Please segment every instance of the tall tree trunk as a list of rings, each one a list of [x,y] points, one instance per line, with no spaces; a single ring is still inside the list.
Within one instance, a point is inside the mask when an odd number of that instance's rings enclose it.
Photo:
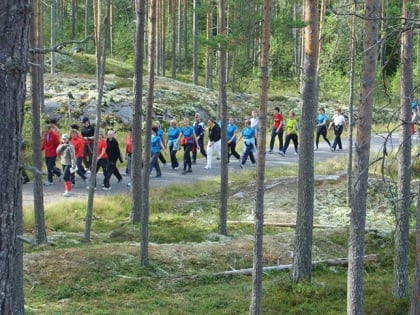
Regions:
[[[98,95],[96,113],[96,122],[97,122],[95,130],[91,171],[92,169],[91,177],[89,180],[89,188],[87,210],[85,221],[85,225],[84,242],[90,242],[91,226],[93,213],[94,191],[96,183],[96,173],[98,150],[99,130],[101,121],[102,103],[104,86],[106,62],[107,40],[109,37],[110,21],[109,17],[110,11],[110,0],[107,0],[106,5],[106,15],[102,26],[102,8],[101,10],[102,1],[98,0],[94,0],[93,4],[94,6],[93,10],[94,14],[95,26],[96,59],[97,75],[97,89]]]
[[[146,0],[136,0],[135,8],[136,14],[136,30],[135,53],[134,93],[134,100],[133,123],[132,130],[133,146],[132,159],[132,171],[131,175],[132,181],[132,200],[131,223],[140,223],[142,204],[142,163],[143,159],[142,152],[142,116],[143,108],[142,104],[143,90],[143,78],[144,70],[143,66],[144,58],[144,38],[146,8]]]
[[[91,34],[89,28],[89,16],[90,0],[85,0],[85,6],[84,23],[84,32],[85,34],[84,38],[86,38]],[[89,41],[86,41],[86,44],[85,51],[88,51],[89,49]],[[53,0],[51,1],[55,1],[57,0]]]
[[[271,0],[264,1],[263,18],[261,58],[260,101],[259,109],[260,125],[257,142],[259,146],[258,155],[256,190],[256,206],[254,220],[254,242],[253,259],[252,288],[252,297],[250,310],[250,314],[255,315],[261,314],[262,295],[263,245],[264,204],[265,182],[265,178],[266,126],[268,91],[269,86],[268,82],[269,78],[269,62],[270,40],[270,30],[272,3]]]
[[[416,209],[416,230],[415,234],[416,238],[416,247],[415,270],[415,276],[413,281],[413,285],[411,301],[409,315],[420,315],[420,181],[418,184],[417,206]]]
[[[220,116],[218,117],[221,121],[221,191],[220,200],[219,223],[219,233],[223,235],[227,235],[227,210],[228,188],[228,165],[227,138],[226,134],[227,114],[226,76],[226,47],[223,42],[218,45],[218,54],[219,74],[218,78],[219,88],[219,101],[218,103]],[[226,5],[225,0],[220,0],[218,10],[218,35],[221,37],[226,37],[227,33],[226,28]]]
[[[51,15],[50,36],[50,44],[53,48],[56,44],[56,25],[57,5],[57,0],[51,0]],[[50,59],[50,64],[51,62],[50,69],[50,73],[53,74],[55,73],[55,52],[51,50]]]
[[[408,267],[409,225],[411,193],[410,189],[411,175],[411,136],[410,125],[412,108],[411,107],[411,97],[413,93],[413,67],[412,63],[413,53],[413,31],[411,27],[408,23],[409,14],[407,6],[407,0],[402,0],[402,29],[404,30],[401,35],[401,67],[400,90],[400,120],[402,123],[402,128],[399,139],[400,147],[398,151],[398,193],[396,215],[395,246],[394,265],[394,272],[393,295],[400,298],[408,296]]]
[[[76,37],[76,29],[77,11],[77,0],[71,0],[71,38],[73,41]]]
[[[159,76],[161,75],[161,71],[162,63],[161,65],[162,49],[161,45],[162,41],[161,35],[162,27],[162,17],[161,13],[162,9],[162,1],[164,0],[157,0],[156,5],[155,15],[156,21],[156,33],[155,31],[156,36],[155,41],[156,41],[155,52],[156,53],[155,58],[155,70],[154,70],[156,75]]]
[[[349,106],[348,129],[348,140],[349,142],[348,147],[349,153],[348,153],[347,176],[347,205],[351,207],[353,180],[353,122],[354,110],[355,70],[357,40],[356,33],[356,28],[357,20],[356,15],[352,15],[351,24],[351,32],[350,55],[349,82]],[[354,9],[356,12],[357,6],[357,1],[354,1]]]
[[[171,78],[175,80],[176,79],[177,59],[176,60],[177,53],[176,49],[177,45],[176,46],[177,40],[177,26],[176,28],[177,22],[177,0],[170,0],[171,5],[171,11],[172,33],[171,54]]]
[[[372,116],[375,86],[376,64],[378,50],[377,43],[379,29],[380,9],[379,0],[367,0],[365,7],[365,36],[363,45],[364,49],[364,54],[361,78],[360,95],[359,116],[355,146],[356,150],[355,161],[355,176],[354,187],[352,197],[350,219],[349,254],[347,300],[347,314],[352,315],[363,314],[363,280],[364,264],[363,260],[364,252],[364,240],[365,228],[366,206],[368,183],[369,161]]]
[[[301,78],[302,71],[301,70],[301,64],[302,40],[301,31],[293,27],[292,32],[292,36],[294,45],[293,46],[293,57],[294,71],[295,75],[297,78]],[[294,0],[293,3],[292,12],[293,20],[295,23],[299,19],[298,12],[298,4],[299,0]]]
[[[303,101],[302,112],[300,124],[300,138],[299,171],[298,175],[299,183],[296,227],[295,242],[295,248],[293,258],[293,266],[291,270],[291,277],[293,281],[311,280],[312,258],[312,238],[314,195],[314,164],[313,141],[313,131],[315,128],[315,116],[317,105],[318,87],[317,80],[319,37],[318,27],[319,27],[318,0],[305,0],[304,5],[305,19],[306,25],[304,35],[304,75],[302,95]]]
[[[2,150],[0,150],[0,170],[2,175],[0,181],[0,239],[0,314],[24,314],[23,281],[23,245],[19,237],[23,235],[22,218],[22,183],[21,179],[22,163],[21,149],[22,137],[23,114],[26,91],[26,77],[28,66],[28,54],[29,32],[31,13],[31,1],[17,0],[5,0],[0,2],[0,11],[2,15],[0,22],[1,43],[0,48],[0,96],[0,111],[2,115]]]
[[[207,44],[206,55],[206,88],[210,89],[211,91],[213,88],[213,49],[210,43],[212,39],[213,27],[213,0],[208,0],[207,18],[206,33]]]
[[[141,235],[140,262],[143,267],[149,264],[148,246],[149,242],[148,235],[149,213],[149,182],[150,166],[151,144],[151,133],[153,109],[154,77],[156,41],[156,0],[151,0],[149,3],[149,46],[148,61],[149,59],[148,71],[149,75],[148,80],[147,107],[146,112],[146,123],[144,157],[143,188],[142,200],[143,198],[141,221]]]
[[[177,32],[178,36],[177,43],[177,48],[178,52],[177,57],[178,57],[177,61],[177,65],[178,71],[182,71],[183,70],[182,59],[182,29],[183,31],[182,22],[183,16],[182,14],[183,0],[176,0],[178,1],[177,24]]]
[[[161,12],[161,46],[161,58],[162,72],[162,76],[165,77],[166,75],[166,41],[167,21],[167,7],[166,3],[170,0],[163,0]]]
[[[198,85],[198,34],[199,36],[198,27],[198,21],[197,4],[198,0],[193,0],[193,83],[194,85]]]
[[[43,100],[44,81],[43,76],[44,69],[43,64],[44,54],[31,54],[31,73],[32,125],[33,130],[32,135],[32,162],[35,169],[34,176],[34,184],[33,188],[34,202],[35,228],[36,238],[37,244],[42,244],[47,242],[47,237],[45,224],[44,209],[43,187],[42,176],[42,163],[41,140],[41,111]],[[42,1],[38,0],[34,0],[33,5],[33,12],[31,21],[30,40],[31,47],[43,47]]]
[[[182,33],[183,37],[184,57],[184,64],[187,69],[189,68],[188,57],[189,57],[188,40],[188,0],[183,0],[183,31]]]

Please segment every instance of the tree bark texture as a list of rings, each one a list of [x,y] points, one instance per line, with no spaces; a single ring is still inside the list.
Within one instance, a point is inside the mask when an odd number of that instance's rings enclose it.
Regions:
[[[312,238],[314,195],[314,164],[313,141],[313,131],[315,128],[315,114],[317,106],[317,94],[318,85],[317,83],[319,43],[318,45],[319,35],[318,29],[319,25],[318,0],[305,0],[304,5],[305,19],[306,25],[304,35],[304,66],[303,73],[304,77],[302,94],[303,102],[300,126],[300,141],[299,166],[298,179],[299,183],[295,243],[293,262],[293,267],[291,273],[292,280],[296,282],[303,280],[310,280],[311,276],[312,247]]]
[[[94,190],[96,183],[96,173],[95,171],[97,166],[98,146],[100,122],[101,121],[102,105],[105,75],[106,61],[107,41],[109,38],[110,22],[109,18],[110,10],[110,0],[107,0],[106,5],[106,15],[102,26],[102,2],[98,0],[94,1],[95,31],[96,57],[97,79],[97,90],[98,94],[96,112],[96,118],[97,122],[95,130],[91,170],[91,177],[89,180],[89,188],[87,210],[85,221],[85,225],[84,242],[90,242],[91,227],[93,214]]]
[[[29,32],[31,9],[31,2],[22,0],[5,0],[0,2],[0,10],[1,14],[0,23],[0,114],[2,118],[2,125],[3,129],[1,134],[2,150],[0,150],[0,170],[2,175],[0,179],[0,235],[0,314],[24,314],[23,281],[23,243],[17,238],[23,234],[22,221],[22,193],[21,172],[22,159],[21,155],[23,112],[26,93],[26,77],[28,66]]]
[[[260,138],[256,141],[259,145],[258,155],[256,188],[257,192],[256,197],[256,205],[254,217],[254,237],[253,260],[252,285],[252,296],[250,308],[250,314],[257,315],[262,313],[262,288],[263,266],[263,232],[264,218],[265,166],[266,125],[267,107],[269,83],[269,63],[270,41],[270,29],[272,6],[272,0],[264,0],[263,15],[262,40],[261,57],[260,94],[259,117],[264,117],[264,119],[260,119],[260,128],[259,132]]]
[[[132,184],[132,200],[131,223],[140,223],[142,204],[142,162],[143,158],[142,153],[142,116],[143,108],[142,104],[143,92],[143,78],[144,70],[143,66],[144,58],[144,42],[145,38],[144,33],[145,27],[146,5],[146,0],[136,0],[135,8],[136,12],[136,29],[135,52],[135,63],[134,86],[134,102],[132,134],[133,148],[132,155],[136,158],[132,158],[131,176]]]
[[[211,91],[213,88],[213,49],[211,45],[209,44],[212,39],[213,19],[213,0],[208,0],[207,16],[206,31],[206,38],[208,42],[206,49],[206,88],[210,89]]]
[[[221,167],[221,191],[220,200],[219,223],[219,233],[223,235],[227,235],[227,211],[228,189],[228,165],[227,161],[228,159],[226,130],[227,116],[227,104],[226,81],[226,76],[227,68],[226,64],[227,55],[225,43],[219,43],[218,52],[218,57],[219,73],[218,77],[219,89],[219,118],[221,121],[221,144],[222,148],[221,155],[222,160]],[[226,5],[225,0],[220,0],[218,10],[218,32],[219,36],[226,37],[227,33],[226,28]]]
[[[360,93],[359,116],[355,146],[355,165],[354,187],[352,197],[352,206],[350,216],[349,259],[347,291],[347,314],[352,315],[356,315],[363,314],[363,277],[364,267],[363,263],[364,247],[364,240],[366,216],[366,203],[368,184],[369,158],[373,106],[375,85],[376,65],[378,50],[377,44],[379,28],[379,21],[380,5],[379,0],[367,0],[365,7],[365,36],[363,45],[364,51],[361,79]]]
[[[394,270],[393,295],[401,298],[408,297],[408,266],[409,228],[411,193],[411,133],[410,129],[411,113],[411,98],[413,91],[413,69],[412,65],[413,51],[413,30],[409,28],[401,34],[401,63],[400,96],[400,119],[402,126],[399,139],[400,147],[398,151],[398,178],[397,199],[396,220],[395,239]],[[406,4],[406,0],[402,0],[402,11],[403,15],[402,26],[403,29],[409,26],[407,21],[408,15]]]
[[[148,248],[149,240],[148,223],[149,225],[149,182],[150,166],[151,144],[151,130],[152,126],[153,104],[154,79],[155,75],[154,72],[155,62],[156,40],[156,0],[151,0],[149,3],[149,36],[148,71],[149,75],[148,80],[147,106],[146,113],[146,123],[144,157],[144,163],[142,200],[141,225],[140,265],[147,266],[149,262]]]
[[[34,176],[34,184],[33,188],[34,202],[35,230],[37,244],[47,243],[47,237],[45,224],[42,169],[41,134],[41,111],[43,100],[43,95],[44,83],[43,77],[44,69],[43,64],[44,54],[31,54],[31,83],[32,115],[32,162],[35,169]],[[31,47],[43,47],[42,1],[38,0],[33,0],[33,12],[31,21],[30,38],[30,43]]]
[[[171,55],[171,78],[175,80],[176,78],[176,71],[177,67],[176,60],[176,56],[177,30],[177,26],[176,28],[177,22],[177,0],[170,0],[171,7],[170,8],[171,14],[172,31],[171,29],[172,34]]]
[[[417,214],[416,221],[416,234],[415,232],[416,240],[416,248],[415,269],[415,276],[413,281],[413,285],[411,301],[409,315],[420,315],[420,181],[418,184],[418,191],[416,213]]]

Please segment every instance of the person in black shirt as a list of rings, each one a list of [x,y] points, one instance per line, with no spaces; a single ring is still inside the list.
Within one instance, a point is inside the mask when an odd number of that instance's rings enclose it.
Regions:
[[[84,117],[82,121],[81,135],[82,135],[84,141],[83,162],[85,166],[88,171],[91,169],[92,160],[93,146],[95,129],[94,127],[90,122],[88,117]]]
[[[120,150],[118,141],[114,137],[115,134],[113,130],[109,130],[107,136],[108,134],[107,141],[106,139],[107,145],[106,152],[108,156],[106,171],[103,190],[111,190],[110,183],[110,179],[113,173],[117,178],[119,184],[122,180],[122,176],[119,171],[116,165],[118,159],[122,163],[123,161]]]
[[[214,119],[209,119],[208,122],[209,129],[209,133],[207,151],[207,163],[205,167],[205,169],[210,169],[212,166],[212,154],[214,149],[217,154],[220,150],[221,132],[220,126],[216,123]]]
[[[196,135],[197,138],[198,148],[195,144],[192,153],[192,163],[195,164],[196,162],[198,149],[202,155],[206,158],[207,158],[207,154],[204,148],[204,143],[205,127],[204,123],[201,119],[199,113],[195,113],[195,121],[193,124],[194,131]]]

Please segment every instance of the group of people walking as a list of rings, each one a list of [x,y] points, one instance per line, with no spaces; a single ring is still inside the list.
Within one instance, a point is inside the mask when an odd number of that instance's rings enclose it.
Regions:
[[[89,118],[83,118],[81,127],[77,124],[71,125],[71,130],[69,134],[65,133],[61,134],[56,124],[56,120],[52,119],[48,121],[43,134],[41,149],[44,151],[47,170],[47,180],[44,184],[48,186],[53,184],[53,180],[54,176],[58,177],[60,182],[62,179],[64,183],[64,193],[63,195],[67,197],[71,195],[72,187],[75,183],[75,175],[77,174],[85,184],[92,167],[93,146],[95,127],[90,123]],[[106,139],[102,131],[99,134],[96,174],[101,167],[104,175],[103,190],[110,190],[110,179],[112,175],[116,176],[119,182],[122,182],[122,177],[116,165],[117,161],[123,162],[118,141],[115,139],[113,130],[108,130]],[[56,167],[56,158],[60,158],[62,169]]]
[[[204,168],[208,170],[212,168],[214,156],[220,161],[221,155],[221,123],[212,118],[208,118],[207,125],[202,121],[201,116],[196,113],[192,125],[187,117],[183,119],[183,125],[180,127],[175,119],[171,120],[166,134],[167,140],[159,121],[154,122],[151,132],[151,148],[150,172],[155,169],[157,178],[162,176],[159,160],[166,166],[167,162],[163,151],[169,150],[170,166],[172,170],[177,170],[182,167],[181,174],[185,175],[192,172],[192,165],[196,164],[199,153],[207,160]],[[44,185],[51,185],[55,176],[63,180],[65,189],[64,196],[70,196],[76,173],[83,182],[87,182],[87,175],[91,172],[95,129],[88,118],[83,117],[80,128],[78,124],[72,124],[70,134],[60,134],[55,120],[51,119],[46,126],[42,141],[42,149],[45,153],[45,161],[47,169],[47,180]],[[252,166],[256,165],[255,153],[257,149],[257,137],[259,129],[259,119],[256,111],[253,111],[250,119],[246,120],[241,132],[232,116],[226,124],[226,133],[228,149],[228,163],[233,158],[239,162],[239,166],[243,169],[249,157]],[[104,175],[103,190],[110,190],[110,179],[113,174],[121,183],[122,177],[117,166],[117,161],[124,162],[114,130],[108,130],[106,135],[101,131],[99,135],[96,170],[102,169]],[[275,107],[273,112],[271,134],[269,144],[269,153],[273,153],[275,143],[278,138],[279,154],[285,156],[291,141],[293,142],[295,154],[298,154],[298,143],[299,125],[294,111],[289,112],[286,120],[279,108]],[[347,123],[339,108],[330,121],[323,108],[320,108],[316,126],[315,150],[319,149],[319,140],[321,135],[332,151],[342,150],[341,135]],[[132,134],[130,130],[126,138],[125,157],[127,161],[126,174],[131,176],[132,146]],[[334,129],[335,138],[332,145],[327,136],[327,129]],[[183,163],[179,163],[177,152],[183,148]],[[237,148],[238,143],[243,140],[242,154],[238,153]],[[61,160],[62,169],[56,168],[56,160],[58,156]],[[206,147],[203,140],[207,137]]]
[[[294,111],[290,111],[286,120],[280,111],[279,107],[275,107],[272,118],[273,122],[269,146],[269,153],[273,153],[276,138],[278,138],[279,148],[278,153],[284,157],[292,140],[294,146],[294,150],[296,155],[299,153],[298,148],[298,144],[299,124]],[[328,124],[328,118],[323,107],[319,108],[319,113],[317,117],[316,126],[315,151],[319,149],[319,142],[321,135],[332,151],[343,149],[341,140],[341,136],[346,125],[346,120],[342,113],[341,109],[338,107],[330,122]],[[327,130],[333,128],[335,137],[333,143],[330,142],[327,136]]]

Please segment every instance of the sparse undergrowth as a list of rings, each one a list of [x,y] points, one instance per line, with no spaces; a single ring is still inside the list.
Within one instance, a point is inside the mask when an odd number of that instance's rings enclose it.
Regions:
[[[195,183],[193,189],[185,185],[155,189],[151,192],[150,239],[150,267],[139,267],[139,227],[128,223],[130,207],[127,194],[95,200],[92,241],[89,245],[82,242],[85,204],[80,202],[47,205],[46,220],[50,230],[49,240],[53,245],[26,248],[25,261],[25,294],[27,314],[248,314],[251,292],[251,278],[247,276],[229,277],[213,276],[217,272],[252,267],[253,236],[252,215],[255,196],[252,172],[230,178],[229,220],[244,222],[228,224],[229,236],[217,235],[218,213],[217,203],[219,184],[215,181]],[[311,283],[292,284],[287,271],[266,273],[264,277],[263,314],[346,314],[346,267],[321,265],[315,267]],[[380,181],[371,180],[369,199],[368,230],[366,237],[366,254],[378,254],[377,261],[366,266],[365,283],[365,314],[407,314],[408,300],[396,300],[391,297],[393,244],[390,228],[393,222],[392,195],[385,195]],[[314,224],[321,226],[313,231],[313,260],[347,257],[347,211],[345,205],[345,177],[317,181]],[[285,170],[272,170],[268,172],[265,216],[268,223],[295,223],[295,201],[297,194],[296,169],[290,168]],[[264,265],[290,264],[293,250],[294,228],[268,225],[264,228]],[[25,226],[29,232],[34,228],[27,212]],[[317,173],[324,173],[322,167],[317,167]],[[333,160],[328,170],[336,168]]]

